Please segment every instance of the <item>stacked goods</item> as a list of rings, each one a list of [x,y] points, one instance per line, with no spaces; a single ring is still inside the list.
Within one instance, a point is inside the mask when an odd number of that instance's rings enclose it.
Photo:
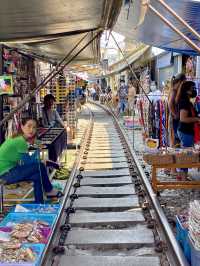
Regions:
[[[199,265],[200,257],[200,202],[196,200],[195,201],[190,203],[189,220],[189,235],[191,251],[191,265],[193,266],[197,266]]]
[[[197,151],[193,149],[180,149],[178,150],[177,148],[175,155],[175,159],[176,163],[183,163],[181,164],[188,163],[198,163],[199,161],[199,151]]]
[[[75,129],[76,125],[76,101],[75,88],[75,84],[73,80],[71,80],[68,90],[69,90],[69,92],[67,96],[67,110],[68,108],[67,117],[67,124],[71,129]]]
[[[163,165],[176,163],[179,164],[189,164],[198,163],[199,161],[199,151],[196,150],[191,148],[183,149],[176,149],[170,148],[162,149],[158,149],[156,140],[150,139],[149,138],[146,142],[146,152],[144,155],[144,159],[148,164],[153,165]]]

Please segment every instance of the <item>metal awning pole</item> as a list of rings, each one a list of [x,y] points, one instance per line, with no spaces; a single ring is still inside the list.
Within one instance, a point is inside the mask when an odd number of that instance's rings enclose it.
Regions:
[[[167,25],[175,32],[190,46],[199,53],[200,53],[200,47],[199,47],[189,38],[176,27],[167,19],[158,11],[149,3],[144,4],[147,5],[151,11],[155,14]]]
[[[32,91],[17,107],[11,111],[9,115],[8,115],[1,121],[0,122],[0,126],[1,126],[10,119],[11,119],[14,114],[18,111],[28,102],[29,102],[32,97],[44,86],[49,82],[61,71],[78,56],[81,52],[97,38],[102,32],[102,30],[101,30],[89,41],[73,56],[66,62],[61,66],[62,63],[66,60],[68,56],[67,56],[58,64],[57,68],[60,68],[56,70],[54,70]],[[75,50],[75,49],[80,43],[83,39],[83,37],[76,46],[70,51],[69,56],[71,53],[71,52]],[[86,37],[85,35],[84,38]]]
[[[128,66],[130,70],[137,82],[139,87],[143,90],[142,91],[148,100],[151,105],[152,103],[152,102],[147,94],[144,89],[136,75],[135,72],[132,67],[129,63],[123,52],[118,43],[116,40],[116,39],[112,33],[111,34],[111,35],[115,43],[123,57],[124,60]],[[134,87],[134,84],[132,82],[131,80],[131,82]]]
[[[170,13],[181,23],[194,35],[200,40],[200,34],[192,27],[182,18],[163,0],[155,0],[158,1],[164,8],[168,9],[166,10],[170,12],[168,13]]]

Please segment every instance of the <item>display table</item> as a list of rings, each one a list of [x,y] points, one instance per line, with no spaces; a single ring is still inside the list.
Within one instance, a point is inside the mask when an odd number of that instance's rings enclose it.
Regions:
[[[166,169],[185,168],[200,168],[200,162],[196,163],[186,163],[182,164],[180,163],[162,164],[152,164],[152,186],[155,192],[166,189],[200,189],[200,181],[174,181],[168,182],[170,181],[165,182],[163,181],[159,181],[157,178],[157,169]]]
[[[49,159],[56,162],[58,158],[66,148],[67,146],[67,134],[65,129],[59,128],[49,128],[51,129],[47,129],[39,136],[39,140],[40,140],[42,144],[46,146],[48,150],[48,159]]]

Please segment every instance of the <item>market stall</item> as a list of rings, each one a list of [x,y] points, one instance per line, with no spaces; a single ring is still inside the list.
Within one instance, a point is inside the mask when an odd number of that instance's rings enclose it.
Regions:
[[[200,181],[185,180],[175,181],[160,181],[158,175],[157,170],[160,169],[176,169],[181,168],[179,169],[188,168],[195,168],[199,169],[200,167],[200,155],[199,150],[192,149],[174,149],[170,148],[162,151],[158,151],[154,153],[148,153],[144,154],[144,160],[149,164],[152,166],[152,176],[151,183],[152,181],[152,186],[155,192],[166,189],[199,189],[200,187]]]

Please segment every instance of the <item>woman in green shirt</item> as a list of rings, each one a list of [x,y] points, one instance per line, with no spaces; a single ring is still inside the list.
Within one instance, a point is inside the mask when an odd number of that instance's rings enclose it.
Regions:
[[[54,190],[49,179],[46,168],[44,164],[36,161],[30,164],[22,164],[22,160],[24,155],[28,153],[28,146],[29,140],[33,139],[36,134],[37,126],[37,121],[31,118],[26,118],[22,120],[20,131],[12,137],[7,139],[0,147],[0,179],[4,180],[6,184],[12,184],[25,181],[32,181],[34,186],[34,191],[35,199],[36,203],[43,203],[43,191],[48,198],[57,197],[61,197],[62,193],[56,190]]]

